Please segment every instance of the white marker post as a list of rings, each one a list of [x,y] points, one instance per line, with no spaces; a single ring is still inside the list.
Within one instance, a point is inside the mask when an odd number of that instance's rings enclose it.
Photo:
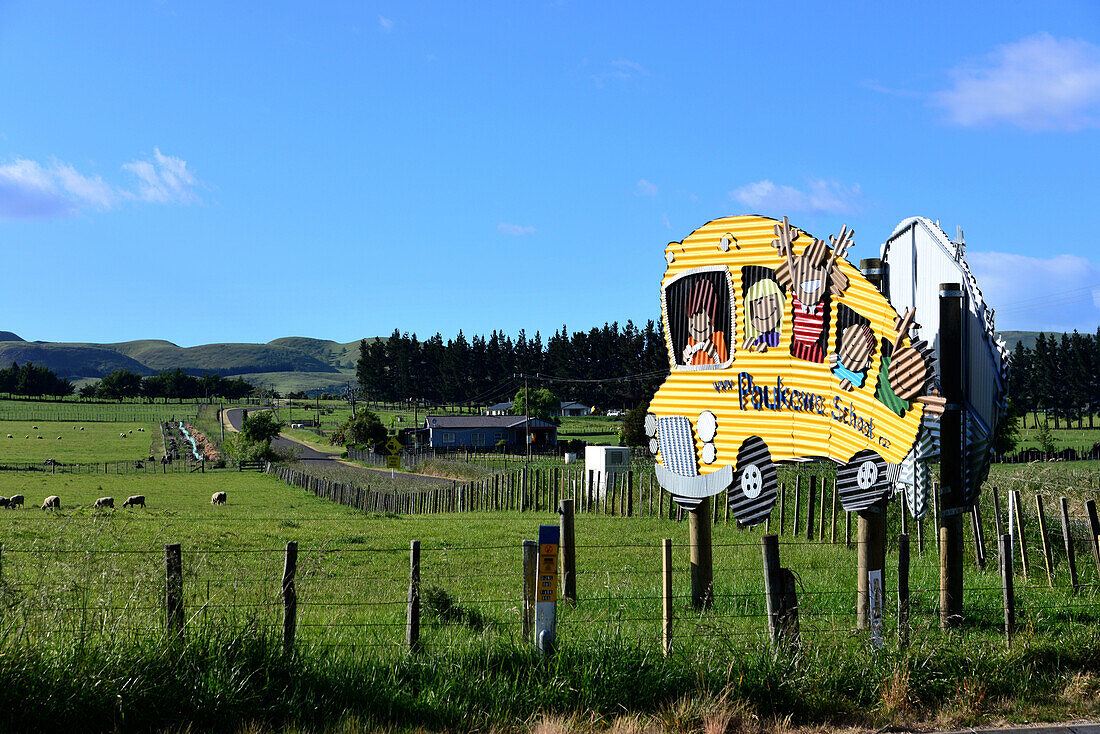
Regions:
[[[868,572],[868,584],[869,608],[872,646],[876,651],[882,648],[883,641],[883,611],[884,593],[882,576],[883,576],[882,568]]]
[[[539,551],[535,617],[535,639],[539,649],[545,655],[553,654],[556,632],[556,613],[559,542],[559,527],[555,525],[541,525],[539,529]]]

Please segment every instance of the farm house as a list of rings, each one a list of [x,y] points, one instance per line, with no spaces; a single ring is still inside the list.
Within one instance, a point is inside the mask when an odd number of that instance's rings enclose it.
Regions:
[[[527,429],[527,422],[524,416],[498,415],[494,416],[430,416],[425,419],[425,426],[428,431],[430,446],[435,449],[461,448],[476,449],[482,448],[487,449],[499,446],[501,442],[508,447],[522,447]],[[531,417],[530,422],[531,446],[537,449],[551,448],[557,445],[557,426],[547,421]]]

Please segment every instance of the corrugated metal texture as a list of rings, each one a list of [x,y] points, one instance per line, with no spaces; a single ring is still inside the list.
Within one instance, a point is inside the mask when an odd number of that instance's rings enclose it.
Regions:
[[[895,308],[916,307],[917,322],[921,323],[920,337],[932,345],[938,368],[939,348],[939,284],[958,281],[966,294],[966,308],[963,315],[963,378],[966,395],[966,424],[970,442],[963,450],[968,474],[967,490],[976,497],[978,478],[985,476],[990,446],[989,439],[1004,409],[1006,398],[1009,357],[1003,342],[996,337],[992,310],[988,306],[960,250],[933,221],[920,217],[912,217],[901,222],[882,248],[882,256],[887,268],[887,291]]]
[[[746,325],[744,267],[757,266],[775,270],[785,263],[773,247],[775,220],[751,216],[713,220],[682,240],[666,246],[667,271],[662,284],[662,311],[672,373],[651,401],[651,411],[658,416],[683,415],[694,424],[700,412],[710,410],[717,416],[716,459],[711,465],[700,463],[699,472],[704,475],[735,462],[739,448],[752,435],[764,439],[775,462],[812,457],[824,457],[843,463],[862,450],[874,450],[889,462],[900,462],[912,446],[924,408],[915,404],[900,418],[875,398],[882,351],[876,347],[862,386],[850,391],[842,390],[828,363],[815,364],[791,357],[793,294],[787,289],[778,345],[761,354],[744,348]],[[727,368],[685,370],[679,365],[669,323],[670,308],[664,288],[690,270],[711,268],[717,264],[728,267],[734,305],[729,343],[733,359]],[[894,341],[896,311],[853,265],[841,258],[836,264],[850,282],[847,291],[841,297],[831,297],[830,323],[826,324],[826,354],[837,352],[837,330],[833,323],[841,303],[868,321],[877,341]],[[763,404],[776,405],[776,388],[781,384],[784,400],[780,408],[751,406],[752,395],[742,395],[741,373],[750,375],[759,395],[768,389]],[[796,397],[817,396],[815,411],[793,409]],[[800,254],[814,239],[799,229],[793,250]],[[861,420],[871,422],[871,438],[859,429],[868,427],[856,420],[844,421],[844,408]],[[728,235],[735,242],[724,252],[719,243]],[[697,458],[702,456],[704,442],[696,435]]]

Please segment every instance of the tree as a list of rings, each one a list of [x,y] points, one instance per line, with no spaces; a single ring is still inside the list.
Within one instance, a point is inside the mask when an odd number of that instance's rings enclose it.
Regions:
[[[1020,422],[1021,412],[1016,406],[1014,402],[1010,399],[1005,410],[998,421],[993,437],[994,451],[1001,456],[1014,450],[1019,440]]]
[[[350,417],[334,431],[330,442],[334,445],[361,444],[368,445],[377,450],[387,441],[387,431],[378,416],[370,410],[360,409],[354,417]]]
[[[530,406],[528,411],[527,388],[521,388],[514,397],[511,413],[515,415],[528,415],[532,418],[538,418],[554,422],[551,415],[560,409],[560,400],[545,388],[530,391]]]
[[[644,425],[649,408],[649,402],[647,401],[638,405],[627,413],[622,424],[621,434],[623,444],[627,446],[647,446],[649,439],[645,432]]]
[[[274,438],[278,436],[282,425],[271,411],[264,410],[250,414],[243,422],[240,433],[245,440],[251,443],[260,443],[269,444]]]
[[[142,389],[142,376],[125,369],[117,369],[102,378],[97,388],[97,397],[109,399],[118,399],[138,396]]]

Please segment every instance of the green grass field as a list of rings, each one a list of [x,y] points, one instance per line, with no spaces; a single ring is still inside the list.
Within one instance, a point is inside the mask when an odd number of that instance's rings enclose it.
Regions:
[[[193,402],[181,403],[141,403],[137,402],[97,403],[78,402],[73,400],[53,401],[0,400],[0,421],[63,422],[101,422],[156,423],[174,418],[178,420],[192,420],[198,412],[199,404]]]
[[[131,461],[148,458],[151,451],[158,459],[164,450],[158,423],[90,422],[0,421],[0,461],[40,463],[50,458],[68,465],[111,461]],[[119,437],[125,432],[126,438]]]

